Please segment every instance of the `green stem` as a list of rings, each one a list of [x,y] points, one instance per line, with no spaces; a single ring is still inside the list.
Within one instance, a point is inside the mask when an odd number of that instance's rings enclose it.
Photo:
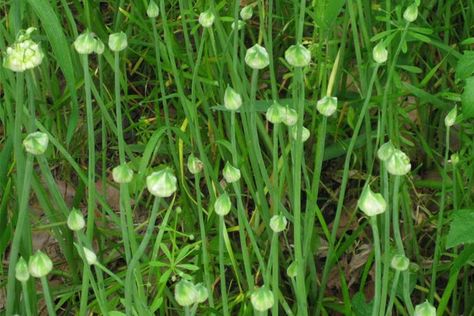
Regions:
[[[279,259],[278,261],[279,247],[278,234],[273,232],[271,248],[272,268],[272,289],[275,302],[272,308],[272,315],[277,316],[279,309],[278,299],[279,295]]]
[[[391,286],[390,296],[387,308],[385,315],[388,316],[393,315],[392,310],[393,304],[396,294],[396,292],[399,280],[400,273],[401,272],[397,270],[396,269],[394,278],[392,282],[392,288]]]
[[[22,291],[24,299],[24,305],[26,313],[27,316],[31,316],[32,315],[31,310],[30,300],[29,295],[29,291],[26,282],[21,282],[22,287]]]
[[[375,282],[374,301],[372,311],[372,316],[376,316],[379,315],[380,300],[381,288],[381,274],[382,263],[379,234],[378,225],[376,216],[372,216],[370,219],[370,223],[372,228],[373,234],[374,243],[375,261],[375,273],[376,277],[375,278]]]
[[[56,314],[50,292],[47,279],[46,276],[44,276],[40,278],[43,290],[43,292],[44,298],[46,303],[49,316],[55,316]]]
[[[222,300],[223,315],[228,316],[229,314],[226,279],[225,275],[224,254],[224,236],[225,224],[224,219],[221,215],[219,218],[219,259],[220,281],[220,285]]]

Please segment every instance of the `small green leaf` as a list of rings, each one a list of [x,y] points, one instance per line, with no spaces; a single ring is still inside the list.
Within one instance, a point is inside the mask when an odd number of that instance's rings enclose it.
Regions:
[[[451,248],[459,245],[464,244],[474,243],[474,232],[472,228],[474,227],[474,209],[463,209],[455,211],[453,215],[453,220],[451,223],[450,230],[447,237],[447,243],[446,247]]]
[[[333,24],[336,21],[337,17],[341,11],[344,4],[346,0],[318,0],[313,2],[314,3],[316,15],[315,16],[316,23],[325,31],[329,30]]]
[[[463,80],[467,78],[473,74],[474,72],[474,51],[464,51],[464,53],[460,59],[459,59],[457,64],[455,76],[456,80]]]
[[[467,118],[474,117],[474,77],[470,77],[466,79],[466,85],[465,83],[463,94],[461,95],[462,107],[462,112],[466,119]]]

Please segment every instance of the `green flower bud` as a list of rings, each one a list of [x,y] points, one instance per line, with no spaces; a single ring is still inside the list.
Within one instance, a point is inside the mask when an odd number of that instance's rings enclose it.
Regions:
[[[455,153],[451,155],[451,162],[453,165],[454,166],[458,164],[460,160],[459,155],[458,153]]]
[[[223,193],[223,194],[219,196],[216,200],[214,204],[214,208],[217,215],[221,216],[225,216],[230,212],[231,208],[231,202],[230,198],[227,193]]]
[[[281,215],[274,215],[270,220],[270,228],[271,228],[273,232],[277,233],[281,232],[285,230],[287,225],[287,220],[285,216]]]
[[[73,208],[68,216],[67,221],[67,225],[69,229],[73,231],[77,231],[82,230],[85,226],[85,221],[82,213],[78,210],[74,208]]]
[[[297,275],[297,261],[295,260],[288,266],[287,271],[286,270],[288,276],[291,278],[295,278]]]
[[[282,122],[283,118],[283,111],[285,111],[285,110],[282,106],[275,102],[267,109],[265,116],[268,121],[274,124],[277,124]]]
[[[388,142],[382,145],[377,152],[377,154],[378,158],[382,161],[386,161],[392,156],[395,151],[396,150],[391,141],[388,141]]]
[[[301,137],[301,141],[304,142],[308,140],[310,136],[310,132],[306,127],[302,126]],[[291,137],[295,140],[297,140],[297,126],[292,126],[290,129]]]
[[[188,170],[189,170],[191,174],[197,174],[201,172],[204,166],[202,161],[193,155],[190,155],[188,158],[187,164]]]
[[[291,66],[296,67],[304,67],[308,65],[309,65],[311,58],[311,54],[309,50],[302,45],[301,44],[297,44],[289,47],[285,52],[285,58],[286,60]]]
[[[267,288],[266,286],[262,286],[254,291],[251,295],[251,302],[253,306],[253,307],[256,311],[263,312],[269,309],[273,306],[274,302],[274,297],[272,291],[268,289]]]
[[[242,104],[242,100],[241,95],[234,90],[234,89],[229,86],[227,86],[227,87],[224,94],[224,105],[227,110],[234,111],[240,108]]]
[[[24,32],[20,32],[17,40],[12,46],[7,48],[5,56],[3,62],[3,66],[15,72],[22,72],[26,70],[34,68],[41,64],[44,56],[40,45],[36,43],[30,39],[30,33],[37,29],[33,28],[29,28]]]
[[[295,125],[298,119],[298,115],[296,110],[292,109],[287,106],[282,109],[282,121],[285,125],[290,126],[291,126]]]
[[[151,0],[148,5],[146,12],[148,17],[151,18],[155,18],[159,16],[159,8],[157,4],[152,0]]]
[[[417,3],[414,3],[412,4],[406,8],[403,14],[403,18],[408,22],[413,22],[417,19],[418,13],[418,6],[415,4]]]
[[[323,115],[327,117],[331,116],[336,110],[338,101],[337,97],[334,97],[326,96],[317,101],[317,110]]]
[[[45,276],[50,273],[53,267],[53,264],[50,258],[45,254],[39,250],[34,254],[34,255],[30,257],[29,262],[29,271],[30,275],[36,278],[40,278]]]
[[[177,283],[175,287],[175,291],[174,293],[175,299],[178,304],[182,306],[189,306],[193,304],[197,301],[199,294],[196,288],[192,282],[183,279]]]
[[[373,49],[373,58],[376,63],[380,64],[386,62],[388,58],[388,52],[383,42],[379,42]]]
[[[403,152],[401,150],[395,149],[393,153],[390,157],[386,162],[386,167],[388,172],[393,175],[397,175],[401,176],[406,174],[411,170],[411,166],[409,157]]]
[[[103,54],[104,50],[105,50],[105,46],[103,42],[99,39],[97,37],[96,41],[97,40],[96,46],[94,52],[99,55]]]
[[[384,212],[385,212],[387,206],[386,202],[383,197],[380,193],[374,193],[368,185],[363,191],[358,201],[358,206],[368,217],[375,216]]]
[[[134,173],[132,169],[129,168],[127,164],[123,164],[116,167],[112,169],[112,175],[114,182],[121,184],[124,184],[129,183],[132,181]]]
[[[83,247],[83,250],[86,262],[89,264],[87,265],[94,265],[98,263],[97,257],[95,253],[91,250],[85,247]]]
[[[23,257],[20,257],[17,262],[15,268],[15,276],[17,280],[21,282],[25,282],[29,280],[30,276],[27,263]]]
[[[436,308],[433,306],[427,301],[425,301],[425,302],[416,306],[415,309],[414,316],[436,316]]]
[[[98,40],[96,39],[94,34],[88,31],[86,31],[86,32],[79,35],[76,39],[73,44],[76,51],[80,54],[85,54],[87,55],[96,52],[98,44]]]
[[[263,47],[258,44],[255,44],[255,45],[248,49],[247,50],[245,57],[245,61],[247,65],[253,69],[258,70],[262,69],[268,66],[269,64],[269,56],[267,50]]]
[[[124,50],[128,45],[127,36],[124,32],[117,32],[119,33],[114,33],[109,35],[109,39],[108,43],[109,47],[112,51],[117,52]]]
[[[446,127],[450,127],[454,125],[456,121],[457,115],[457,107],[455,106],[454,108],[450,110],[450,111],[446,116],[444,121]]]
[[[237,30],[241,30],[245,25],[245,22],[241,20],[236,21],[238,22],[232,22],[231,26],[232,30],[235,30],[236,28],[236,24],[237,26]]]
[[[49,141],[48,135],[44,133],[40,132],[35,132],[31,133],[24,139],[23,144],[27,152],[33,155],[42,155],[47,149]]]
[[[211,27],[213,24],[215,19],[215,15],[210,11],[212,10],[208,10],[203,12],[199,14],[199,23],[200,23],[202,27],[207,28]]]
[[[199,283],[195,285],[195,288],[197,292],[197,295],[195,303],[201,303],[205,302],[208,298],[209,294],[207,288],[201,283]]]
[[[223,170],[223,176],[227,183],[232,183],[237,181],[240,180],[241,174],[240,170],[231,165],[229,162],[227,162]]]
[[[148,191],[153,195],[159,197],[170,197],[177,189],[177,179],[169,169],[164,169],[153,173],[146,178],[146,182]]]
[[[399,271],[404,271],[408,269],[410,261],[409,260],[406,256],[402,255],[394,255],[391,261],[391,267],[396,270]]]
[[[240,16],[244,21],[247,20],[251,19],[253,15],[253,6],[249,5],[248,5],[243,8],[242,8],[240,12]]]

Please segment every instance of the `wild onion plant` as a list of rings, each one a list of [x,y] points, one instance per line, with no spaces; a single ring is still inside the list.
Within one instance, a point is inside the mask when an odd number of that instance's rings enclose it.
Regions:
[[[474,250],[473,165],[474,69],[474,2],[467,0],[452,1],[286,0],[221,1],[157,0],[129,1],[26,1],[6,1],[1,5],[0,46],[2,65],[0,78],[0,244],[4,263],[1,270],[0,313],[7,315],[370,315],[471,315],[474,311],[473,258]]]

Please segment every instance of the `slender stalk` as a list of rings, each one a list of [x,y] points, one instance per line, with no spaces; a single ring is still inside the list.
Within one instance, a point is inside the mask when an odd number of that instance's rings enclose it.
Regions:
[[[399,280],[400,272],[401,271],[396,270],[395,273],[392,283],[392,287],[391,288],[389,301],[387,307],[386,313],[383,315],[389,316],[393,314],[392,311],[393,304],[396,294],[396,292]]]
[[[273,232],[271,247],[272,272],[272,289],[275,302],[272,308],[272,315],[277,316],[279,312],[279,299],[278,301],[279,293],[279,260],[278,256],[279,252],[279,247],[278,234]]]
[[[224,255],[224,236],[225,224],[224,219],[221,215],[219,218],[219,260],[220,280],[220,284],[222,304],[222,312],[224,316],[230,315],[229,312],[227,292],[227,286],[225,274]]]
[[[29,291],[26,282],[21,282],[22,287],[22,291],[24,300],[24,305],[26,313],[27,316],[31,316],[32,314],[31,309],[31,305],[29,295]]]
[[[43,290],[43,292],[44,298],[46,303],[49,316],[55,316],[56,314],[50,292],[49,285],[48,287],[48,282],[46,276],[44,276],[40,278]]]
[[[375,257],[375,276],[376,274],[375,280],[374,301],[372,311],[372,316],[376,316],[379,315],[380,299],[381,289],[382,263],[380,243],[379,233],[377,219],[375,215],[370,218],[370,223],[372,228],[373,234],[374,245]]]

